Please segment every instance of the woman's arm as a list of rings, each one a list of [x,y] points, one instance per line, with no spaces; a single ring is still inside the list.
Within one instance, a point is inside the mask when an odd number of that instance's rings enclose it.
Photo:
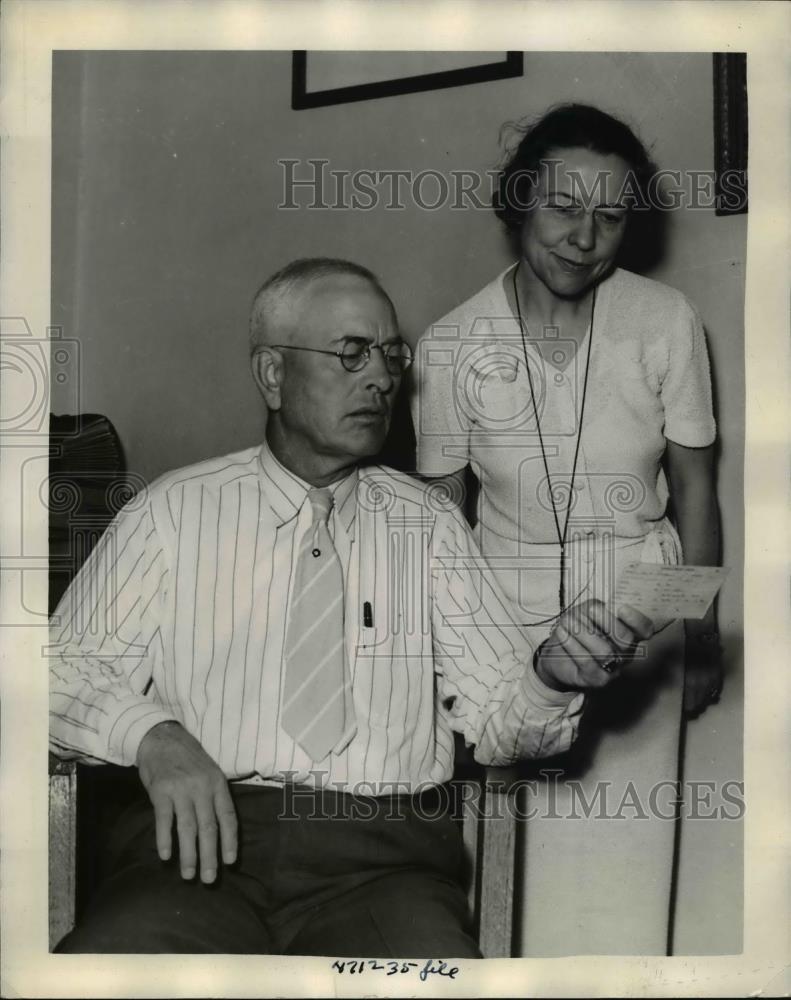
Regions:
[[[720,556],[720,528],[719,513],[714,485],[714,446],[693,449],[668,440],[666,456],[671,496],[686,565],[718,565]],[[685,623],[686,643],[686,671],[684,705],[686,713],[691,716],[699,715],[710,704],[718,699],[723,681],[723,673],[715,604],[713,603],[703,620],[686,619]]]

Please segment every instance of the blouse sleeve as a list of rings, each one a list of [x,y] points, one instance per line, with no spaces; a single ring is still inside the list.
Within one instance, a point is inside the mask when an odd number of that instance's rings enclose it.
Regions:
[[[700,316],[688,302],[684,301],[684,311],[678,321],[668,325],[668,345],[667,368],[661,383],[661,395],[665,416],[664,436],[675,443],[688,447],[704,447],[712,443],[717,435],[713,413],[710,368],[705,336]]]
[[[458,335],[453,337],[449,328],[434,323],[423,335],[417,345],[411,406],[417,445],[417,472],[426,475],[446,475],[463,469],[469,462],[469,423],[457,400],[456,379],[460,346]]]

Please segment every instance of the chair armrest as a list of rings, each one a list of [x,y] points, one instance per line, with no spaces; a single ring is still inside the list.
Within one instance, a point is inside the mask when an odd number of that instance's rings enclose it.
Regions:
[[[76,889],[77,772],[76,761],[61,761],[50,754],[49,763],[49,942],[51,950],[74,925]]]
[[[76,773],[77,763],[75,760],[62,760],[51,753],[49,755],[49,773],[50,777],[57,775],[68,775]]]
[[[513,934],[517,820],[515,804],[510,789],[519,774],[517,767],[486,767],[482,793],[482,846],[480,850],[479,946],[485,958],[513,957]]]
[[[513,957],[514,898],[516,855],[517,817],[511,789],[519,774],[518,767],[484,767],[474,762],[471,753],[457,740],[455,782],[462,790],[462,835],[465,851],[469,907],[477,933],[479,946],[485,958]]]

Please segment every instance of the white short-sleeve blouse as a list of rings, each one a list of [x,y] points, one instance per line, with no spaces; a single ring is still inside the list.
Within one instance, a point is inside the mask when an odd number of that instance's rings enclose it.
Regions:
[[[486,533],[524,542],[556,542],[557,533],[525,365],[528,357],[551,483],[558,512],[565,513],[576,444],[590,329],[570,363],[556,368],[550,358],[565,359],[570,345],[554,329],[529,330],[525,345],[505,295],[504,280],[511,280],[511,268],[427,330],[418,344],[413,414],[418,445],[418,472],[437,475],[451,473],[470,463],[481,481],[480,515]],[[573,524],[604,528],[620,537],[644,537],[665,514],[668,494],[661,463],[667,439],[688,447],[708,446],[715,438],[709,365],[703,328],[696,310],[679,291],[619,268],[599,285],[596,296],[586,400],[570,517]],[[535,344],[539,336],[554,342],[549,361],[544,361]]]

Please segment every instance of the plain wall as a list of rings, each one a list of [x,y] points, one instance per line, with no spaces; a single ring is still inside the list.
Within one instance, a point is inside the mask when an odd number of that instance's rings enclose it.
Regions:
[[[298,177],[310,176],[309,158],[329,160],[328,170],[493,170],[502,158],[497,136],[502,122],[536,114],[552,103],[576,98],[623,116],[650,146],[659,165],[681,171],[713,169],[712,59],[708,54],[584,53],[525,53],[524,77],[450,89],[297,112],[290,109],[291,54],[287,52],[71,52],[55,54],[53,72],[53,243],[52,323],[80,342],[79,409],[107,414],[118,430],[131,468],[149,481],[169,469],[260,441],[265,419],[247,367],[246,330],[250,298],[262,280],[293,257],[324,255],[348,257],[375,270],[394,299],[406,337],[413,343],[426,326],[479,288],[510,263],[508,248],[492,212],[449,207],[424,211],[407,196],[404,209],[313,209],[283,210],[285,169],[277,160],[299,160]],[[720,600],[721,627],[728,640],[729,682],[720,704],[688,727],[686,774],[701,780],[738,780],[742,773],[742,677],[741,673],[743,512],[743,300],[746,216],[720,218],[707,208],[669,213],[664,256],[648,274],[687,293],[703,314],[714,371],[720,439],[719,490],[723,517],[724,561],[732,568]],[[725,953],[741,950],[742,825],[687,820],[682,830],[675,950],[679,953]],[[74,371],[66,389],[53,382],[53,412],[74,408]],[[312,200],[303,188],[293,196],[303,207]],[[432,199],[436,190],[427,180],[423,196]]]

